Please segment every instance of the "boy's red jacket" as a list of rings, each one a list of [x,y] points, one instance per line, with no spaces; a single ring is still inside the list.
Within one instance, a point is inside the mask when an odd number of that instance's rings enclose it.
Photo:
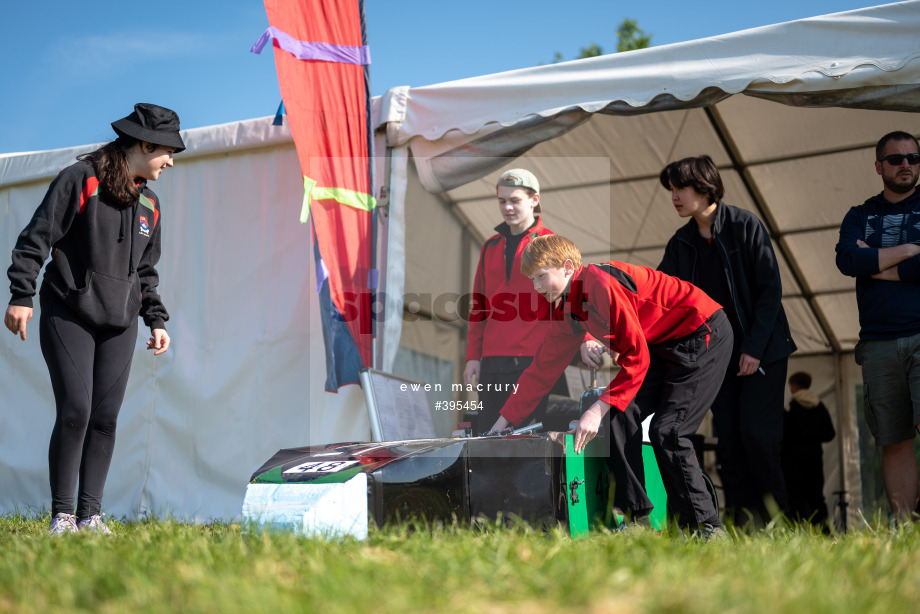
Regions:
[[[500,413],[513,424],[518,425],[529,415],[564,370],[584,339],[586,332],[619,354],[620,371],[600,397],[603,401],[623,411],[633,399],[644,381],[650,362],[649,346],[685,337],[700,328],[721,306],[692,284],[646,267],[618,262],[581,266],[575,272],[568,292],[553,309],[551,324],[530,367],[521,375],[517,392],[511,395]]]
[[[472,309],[470,315],[466,360],[479,360],[487,356],[533,356],[540,344],[549,319],[550,307],[546,299],[535,291],[531,280],[521,273],[521,258],[524,250],[533,237],[554,234],[544,226],[538,215],[534,225],[527,229],[517,248],[509,277],[506,273],[505,250],[506,239],[502,232],[494,235],[483,244],[479,262],[474,280]],[[504,223],[495,229],[508,228]]]

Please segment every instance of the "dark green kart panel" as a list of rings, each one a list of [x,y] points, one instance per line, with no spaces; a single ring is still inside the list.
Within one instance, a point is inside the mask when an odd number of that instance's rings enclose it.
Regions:
[[[609,442],[602,438],[593,438],[581,455],[574,454],[574,435],[565,434],[565,454],[564,475],[570,534],[574,538],[586,537],[593,526],[614,526],[607,460],[607,446]],[[650,519],[652,527],[658,530],[665,528],[667,521],[667,497],[651,445],[643,445],[643,456],[647,493],[654,506]]]

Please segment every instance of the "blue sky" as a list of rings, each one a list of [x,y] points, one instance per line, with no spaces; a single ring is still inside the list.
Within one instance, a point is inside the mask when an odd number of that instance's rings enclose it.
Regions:
[[[263,3],[258,0],[164,0],[142,3],[123,0],[29,0],[5,4],[0,30],[0,153],[50,149],[107,141],[115,136],[108,124],[132,111],[134,102],[153,102],[177,110],[185,129],[275,114],[280,97],[271,51],[256,56],[248,50],[268,25]],[[536,0],[507,0],[448,2],[433,0],[366,0],[373,95],[399,85],[419,86],[553,62],[556,51],[573,60],[581,48],[597,42],[607,53],[616,50],[615,29],[625,17],[637,20],[641,28],[651,33],[653,46],[685,41],[776,23],[881,4],[881,0],[772,0],[768,3],[733,0],[626,2],[595,0],[565,3]]]

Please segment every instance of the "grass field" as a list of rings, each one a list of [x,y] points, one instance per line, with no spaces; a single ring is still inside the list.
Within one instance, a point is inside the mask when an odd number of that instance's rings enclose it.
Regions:
[[[828,538],[803,528],[732,534],[724,543],[699,543],[675,533],[624,535],[601,531],[584,540],[572,541],[561,531],[547,533],[518,528],[473,529],[457,527],[411,530],[401,528],[374,530],[365,542],[311,540],[284,533],[251,533],[229,524],[189,525],[175,522],[109,523],[116,536],[78,534],[52,538],[47,535],[48,518],[0,517],[0,612],[20,614],[70,612],[118,613],[357,612],[616,612],[913,613],[920,610],[920,535],[916,532],[863,529]]]

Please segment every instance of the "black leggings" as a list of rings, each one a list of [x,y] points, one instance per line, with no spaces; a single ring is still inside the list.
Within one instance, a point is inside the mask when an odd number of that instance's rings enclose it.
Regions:
[[[76,511],[77,518],[85,519],[100,512],[102,495],[113,452],[117,417],[124,397],[139,326],[136,320],[126,329],[98,330],[83,321],[59,300],[42,295],[41,300],[40,331],[41,349],[49,371],[56,404],[56,417],[49,448],[49,467],[52,498],[52,515],[59,513],[74,514],[74,495],[79,477],[79,492]]]

